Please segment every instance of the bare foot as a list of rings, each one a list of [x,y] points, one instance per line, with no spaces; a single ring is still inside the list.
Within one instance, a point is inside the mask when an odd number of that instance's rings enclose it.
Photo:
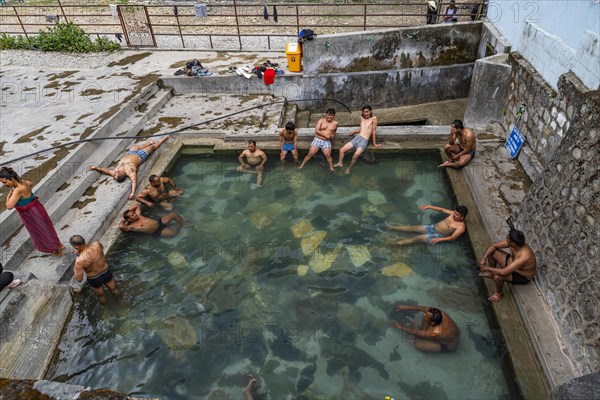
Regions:
[[[442,167],[446,167],[448,166],[450,162],[448,161],[447,161],[443,163],[437,166],[439,167],[437,168]]]
[[[497,292],[488,298],[488,300],[494,302],[498,302],[502,299],[503,295],[504,294],[500,293]]]
[[[65,246],[61,244],[61,245],[58,249],[51,253],[54,256],[61,256],[63,255],[63,251],[65,247]]]
[[[341,167],[344,165],[340,163],[338,163],[333,166],[335,167]]]
[[[332,165],[330,165],[329,168],[331,172],[335,172],[334,166]]]
[[[254,379],[252,375],[248,376],[249,381],[246,387],[242,391],[246,399],[247,400],[252,400],[253,398],[252,391],[255,386],[257,382],[256,379]]]
[[[349,167],[348,169],[346,169],[345,173],[346,175],[350,175],[351,171]]]
[[[493,274],[489,272],[480,272],[479,275],[479,277],[488,278],[492,278],[493,276]]]
[[[389,222],[385,221],[385,223],[384,223],[386,228],[392,230],[396,230],[396,229],[395,225],[390,224]]]
[[[190,222],[186,220],[185,220],[182,226],[185,227],[191,227],[196,226]]]
[[[303,169],[304,165],[303,163],[299,165],[298,168],[299,169]]]

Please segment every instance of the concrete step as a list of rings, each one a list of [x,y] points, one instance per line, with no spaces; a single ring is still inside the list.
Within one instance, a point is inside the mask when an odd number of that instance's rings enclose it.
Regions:
[[[286,106],[282,114],[282,119],[280,125],[281,128],[285,127],[286,122],[293,122],[298,127],[296,119],[298,111],[298,106],[294,103],[286,103]]]
[[[309,125],[311,113],[310,111],[298,111],[296,114],[296,122],[297,120],[296,126],[299,128],[309,128]]]
[[[71,296],[67,285],[57,285],[33,279],[10,291],[0,306],[0,326],[2,326],[2,339],[0,343],[0,376],[6,378],[35,379],[43,379],[62,333],[62,327],[65,323],[70,313],[72,306]]]
[[[80,197],[86,193],[94,193],[93,184],[98,178],[99,173],[87,171],[90,165],[99,165],[106,166],[112,163],[131,144],[131,140],[108,140],[104,141],[83,143],[80,148],[71,153],[71,159],[81,159],[77,168],[68,167],[66,163],[56,169],[55,174],[55,179],[63,175],[65,179],[59,189],[47,200],[42,200],[55,225],[59,237],[64,244],[69,243],[62,231],[66,224],[60,224],[60,220],[71,207],[81,207]],[[13,230],[13,234],[2,244],[2,260],[7,270],[18,270],[19,266],[30,254],[34,250],[27,231],[21,226],[21,222],[16,212],[12,212],[11,219],[7,218],[2,222],[2,229]],[[145,112],[136,111],[127,119],[117,126],[118,132],[111,135],[126,136],[135,136],[143,127],[147,120],[165,104],[173,94],[169,89],[158,89],[147,92],[151,97],[145,99]],[[69,176],[65,176],[65,168],[71,168]],[[36,250],[32,257],[39,258],[40,254]],[[112,133],[102,132],[104,138]],[[56,258],[45,255],[46,258]]]

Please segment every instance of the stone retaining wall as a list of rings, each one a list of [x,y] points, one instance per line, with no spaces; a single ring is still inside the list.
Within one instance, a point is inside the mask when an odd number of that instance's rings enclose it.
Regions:
[[[600,96],[598,91],[588,92],[575,75],[571,73],[562,75],[558,83],[559,94],[552,97],[546,85],[533,76],[523,60],[514,57],[516,95],[511,98],[513,111],[522,97],[529,105],[529,117],[523,126],[532,146],[537,147],[545,160],[545,167],[533,184],[514,217],[516,227],[524,231],[528,241],[536,253],[538,264],[537,282],[554,318],[572,360],[581,375],[600,370],[600,330],[597,319],[600,314],[600,281],[597,276],[600,252],[600,171]]]
[[[526,145],[532,149],[541,163],[545,165],[552,157],[572,124],[577,108],[577,93],[565,89],[565,85],[559,83],[565,79],[559,80],[558,93],[545,81],[541,77],[531,64],[518,53],[510,53],[509,62],[512,68],[510,90],[510,94],[505,114],[504,126],[512,126],[516,123],[519,129],[526,139]],[[577,86],[580,93],[587,90],[583,84],[573,75],[564,74],[572,77],[571,84]],[[526,104],[526,111],[518,122],[516,115],[521,104]]]

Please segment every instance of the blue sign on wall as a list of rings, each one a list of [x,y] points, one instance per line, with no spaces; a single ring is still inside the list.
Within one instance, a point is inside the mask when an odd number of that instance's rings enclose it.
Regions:
[[[518,154],[525,140],[523,136],[515,126],[507,139],[505,146],[509,152],[512,159],[514,159]]]

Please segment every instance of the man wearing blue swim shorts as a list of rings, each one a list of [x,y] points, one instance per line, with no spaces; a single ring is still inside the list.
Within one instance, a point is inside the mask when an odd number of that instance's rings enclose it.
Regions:
[[[387,245],[406,245],[421,242],[426,242],[432,244],[447,241],[452,241],[456,239],[465,232],[466,228],[464,220],[468,213],[467,207],[463,206],[457,206],[454,211],[440,207],[432,206],[419,206],[419,209],[425,210],[429,209],[448,214],[448,217],[436,224],[412,226],[396,226],[386,223],[388,229],[404,232],[415,232],[420,234],[408,239],[403,239],[396,241],[389,241]]]
[[[331,143],[337,131],[338,123],[335,119],[335,109],[327,109],[325,118],[321,118],[317,123],[315,130],[315,137],[310,146],[309,152],[304,159],[302,163],[298,168],[302,169],[308,160],[309,160],[320,150],[322,151],[328,162],[330,171],[334,172],[332,154],[332,147]]]
[[[95,166],[89,167],[89,170],[96,171],[113,177],[118,182],[123,182],[128,176],[132,183],[131,192],[129,196],[129,201],[134,198],[137,186],[137,167],[143,163],[160,145],[170,138],[165,136],[155,143],[150,139],[143,144],[133,146],[121,159],[114,170]]]
[[[295,162],[298,163],[297,141],[298,135],[298,130],[293,122],[288,122],[283,129],[280,130],[279,139],[280,137],[280,160],[284,161],[286,156],[288,152],[291,152]]]
[[[353,156],[349,167],[346,169],[345,174],[349,175],[352,167],[356,162],[358,158],[365,150],[371,137],[373,138],[373,145],[376,147],[381,147],[381,144],[377,144],[376,135],[377,122],[377,117],[373,116],[371,106],[365,104],[362,109],[360,128],[350,133],[350,136],[358,134],[354,139],[340,148],[338,162],[334,167],[342,167],[345,153],[355,147],[355,152]]]

